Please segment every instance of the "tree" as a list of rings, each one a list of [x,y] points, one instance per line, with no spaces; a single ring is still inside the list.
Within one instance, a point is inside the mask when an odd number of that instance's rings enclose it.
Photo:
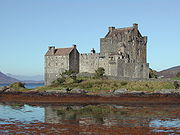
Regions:
[[[157,78],[158,76],[157,75],[157,71],[150,68],[149,69],[149,78]]]
[[[179,71],[176,75],[177,78],[180,78],[180,73]]]
[[[95,69],[95,76],[98,78],[102,78],[104,76],[105,70],[103,67],[99,67],[96,71]]]

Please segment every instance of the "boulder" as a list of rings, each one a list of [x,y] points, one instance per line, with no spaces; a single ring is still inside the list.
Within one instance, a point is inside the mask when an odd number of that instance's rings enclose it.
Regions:
[[[156,90],[155,93],[166,94],[176,93],[180,94],[180,89],[162,89],[160,90]]]
[[[49,93],[55,94],[60,93],[67,93],[67,91],[65,90],[47,90],[44,92]]]
[[[4,91],[6,92],[12,92],[17,91],[13,88],[9,88]]]
[[[4,87],[0,87],[0,93],[2,93],[8,91],[9,91],[10,87],[8,86],[2,86]]]
[[[118,89],[113,91],[113,94],[124,94],[128,92],[128,90],[124,88],[120,89]]]
[[[134,94],[145,94],[145,92],[141,91],[131,91],[127,93]]]
[[[80,89],[73,89],[69,92],[72,93],[77,93],[82,94],[89,93],[87,91]]]

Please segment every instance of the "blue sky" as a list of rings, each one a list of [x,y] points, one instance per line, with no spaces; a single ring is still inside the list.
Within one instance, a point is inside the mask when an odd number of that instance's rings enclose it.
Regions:
[[[132,26],[133,23],[138,23],[140,32],[148,37],[147,59],[150,64],[150,67],[158,71],[164,69],[174,66],[180,65],[180,36],[179,32],[180,28],[180,0],[111,0],[0,0],[0,67],[0,71],[6,73],[25,75],[29,75],[44,74],[44,55],[49,45],[54,45],[59,48],[64,47],[68,47],[76,43],[80,53],[90,52],[91,48],[95,48],[99,52],[99,39],[105,36],[109,26],[122,27],[127,27]]]

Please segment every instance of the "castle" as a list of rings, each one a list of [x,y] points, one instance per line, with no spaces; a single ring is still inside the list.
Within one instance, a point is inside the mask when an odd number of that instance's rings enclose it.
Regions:
[[[80,54],[77,49],[75,44],[71,47],[67,48],[55,48],[55,46],[50,46],[45,56],[45,85],[50,85],[52,81],[58,78],[60,73],[64,72],[66,70],[70,70],[75,71],[81,73],[86,72],[90,73],[94,73],[97,68],[102,66],[105,70],[105,75],[118,78],[149,78],[149,65],[146,61],[146,52],[147,36],[142,36],[138,29],[138,24],[133,24],[133,27],[121,28],[109,27],[109,30],[105,37],[100,39],[100,53],[96,53],[94,49],[91,50],[91,53],[85,54]]]

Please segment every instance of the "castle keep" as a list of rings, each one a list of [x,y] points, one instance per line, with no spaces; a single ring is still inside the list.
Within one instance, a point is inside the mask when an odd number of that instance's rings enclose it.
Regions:
[[[60,73],[64,72],[66,70],[71,70],[76,71],[80,73],[86,72],[90,73],[94,73],[98,67],[103,67],[105,70],[105,75],[114,77],[119,78],[149,78],[149,65],[146,61],[146,50],[147,38],[146,36],[142,36],[138,29],[138,24],[133,24],[133,27],[121,28],[109,27],[109,31],[105,37],[100,39],[100,53],[96,53],[94,49],[90,53],[86,54],[79,54],[75,44],[69,48],[55,48],[54,46],[50,46],[45,56],[45,85],[50,85],[53,80],[57,79]]]

